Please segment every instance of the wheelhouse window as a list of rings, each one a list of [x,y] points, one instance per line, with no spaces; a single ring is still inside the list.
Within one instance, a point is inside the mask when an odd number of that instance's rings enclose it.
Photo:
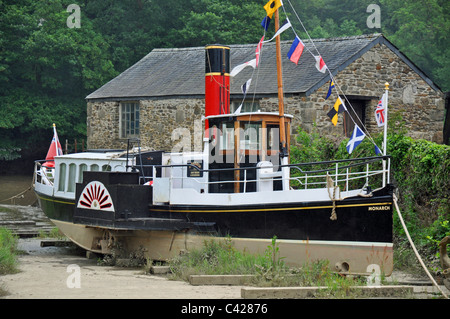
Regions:
[[[140,127],[139,122],[140,114],[139,103],[135,102],[120,103],[120,138],[127,138],[138,137],[140,133]]]

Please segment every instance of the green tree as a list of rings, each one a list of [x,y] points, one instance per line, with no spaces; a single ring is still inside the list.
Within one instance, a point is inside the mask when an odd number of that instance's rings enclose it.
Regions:
[[[265,14],[265,10],[259,1],[231,1],[209,0],[200,0],[198,1],[192,1],[192,9],[180,18],[184,23],[182,28],[178,30],[173,30],[174,45],[179,46],[202,46],[213,43],[231,44],[246,43],[255,43],[259,41],[263,33],[260,23]]]
[[[450,45],[450,21],[449,17],[450,7],[450,2],[443,0],[394,0],[390,1],[382,0],[383,6],[387,10],[386,14],[383,18],[386,24],[386,32],[392,42],[397,46],[445,91],[450,90],[450,78],[448,75],[450,72],[450,57],[448,49]]]
[[[109,46],[102,36],[94,31],[90,20],[82,18],[82,28],[69,28],[66,23],[70,13],[66,12],[67,5],[62,1],[40,1],[22,0],[18,2],[0,1],[0,28],[1,32],[0,53],[0,160],[12,159],[22,155],[37,153],[44,157],[53,135],[52,124],[56,123],[60,137],[71,139],[84,137],[86,132],[85,123],[86,108],[84,98],[87,94],[118,74],[115,70],[106,50]]]

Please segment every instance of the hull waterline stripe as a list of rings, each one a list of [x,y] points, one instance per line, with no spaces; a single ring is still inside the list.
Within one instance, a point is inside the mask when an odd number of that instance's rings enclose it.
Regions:
[[[285,211],[300,210],[315,209],[334,208],[330,205],[328,206],[320,206],[298,207],[274,208],[265,208],[245,209],[239,210],[235,209],[213,210],[195,210],[187,209],[183,210],[179,209],[159,209],[151,208],[150,211],[161,212],[168,212],[166,211],[175,212],[192,212],[203,213],[210,212],[208,213],[231,212],[247,212],[270,211]],[[361,207],[368,206],[375,206],[392,205],[392,202],[385,202],[383,203],[376,203],[358,204],[340,205],[336,205],[336,208]]]
[[[75,203],[73,202],[68,202],[52,199],[44,197],[41,196],[36,193],[36,196],[43,200],[49,201],[57,203],[66,204],[75,205]]]

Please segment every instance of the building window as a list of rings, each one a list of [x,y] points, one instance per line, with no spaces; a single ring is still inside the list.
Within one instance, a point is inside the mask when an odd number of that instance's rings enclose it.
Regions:
[[[120,103],[120,137],[125,138],[138,137],[140,132],[139,125],[139,103],[134,102]]]
[[[252,112],[256,112],[260,110],[259,100],[250,100],[242,102],[242,101],[242,100],[231,101],[231,113],[233,113],[238,109],[241,104],[242,103],[242,107],[240,112],[243,113]]]

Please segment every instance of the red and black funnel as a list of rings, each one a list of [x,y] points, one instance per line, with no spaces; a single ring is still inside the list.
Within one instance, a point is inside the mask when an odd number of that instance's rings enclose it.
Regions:
[[[222,45],[208,45],[205,49],[205,116],[217,115],[230,113],[230,48]],[[206,131],[208,128],[208,122],[206,119],[205,127]]]

